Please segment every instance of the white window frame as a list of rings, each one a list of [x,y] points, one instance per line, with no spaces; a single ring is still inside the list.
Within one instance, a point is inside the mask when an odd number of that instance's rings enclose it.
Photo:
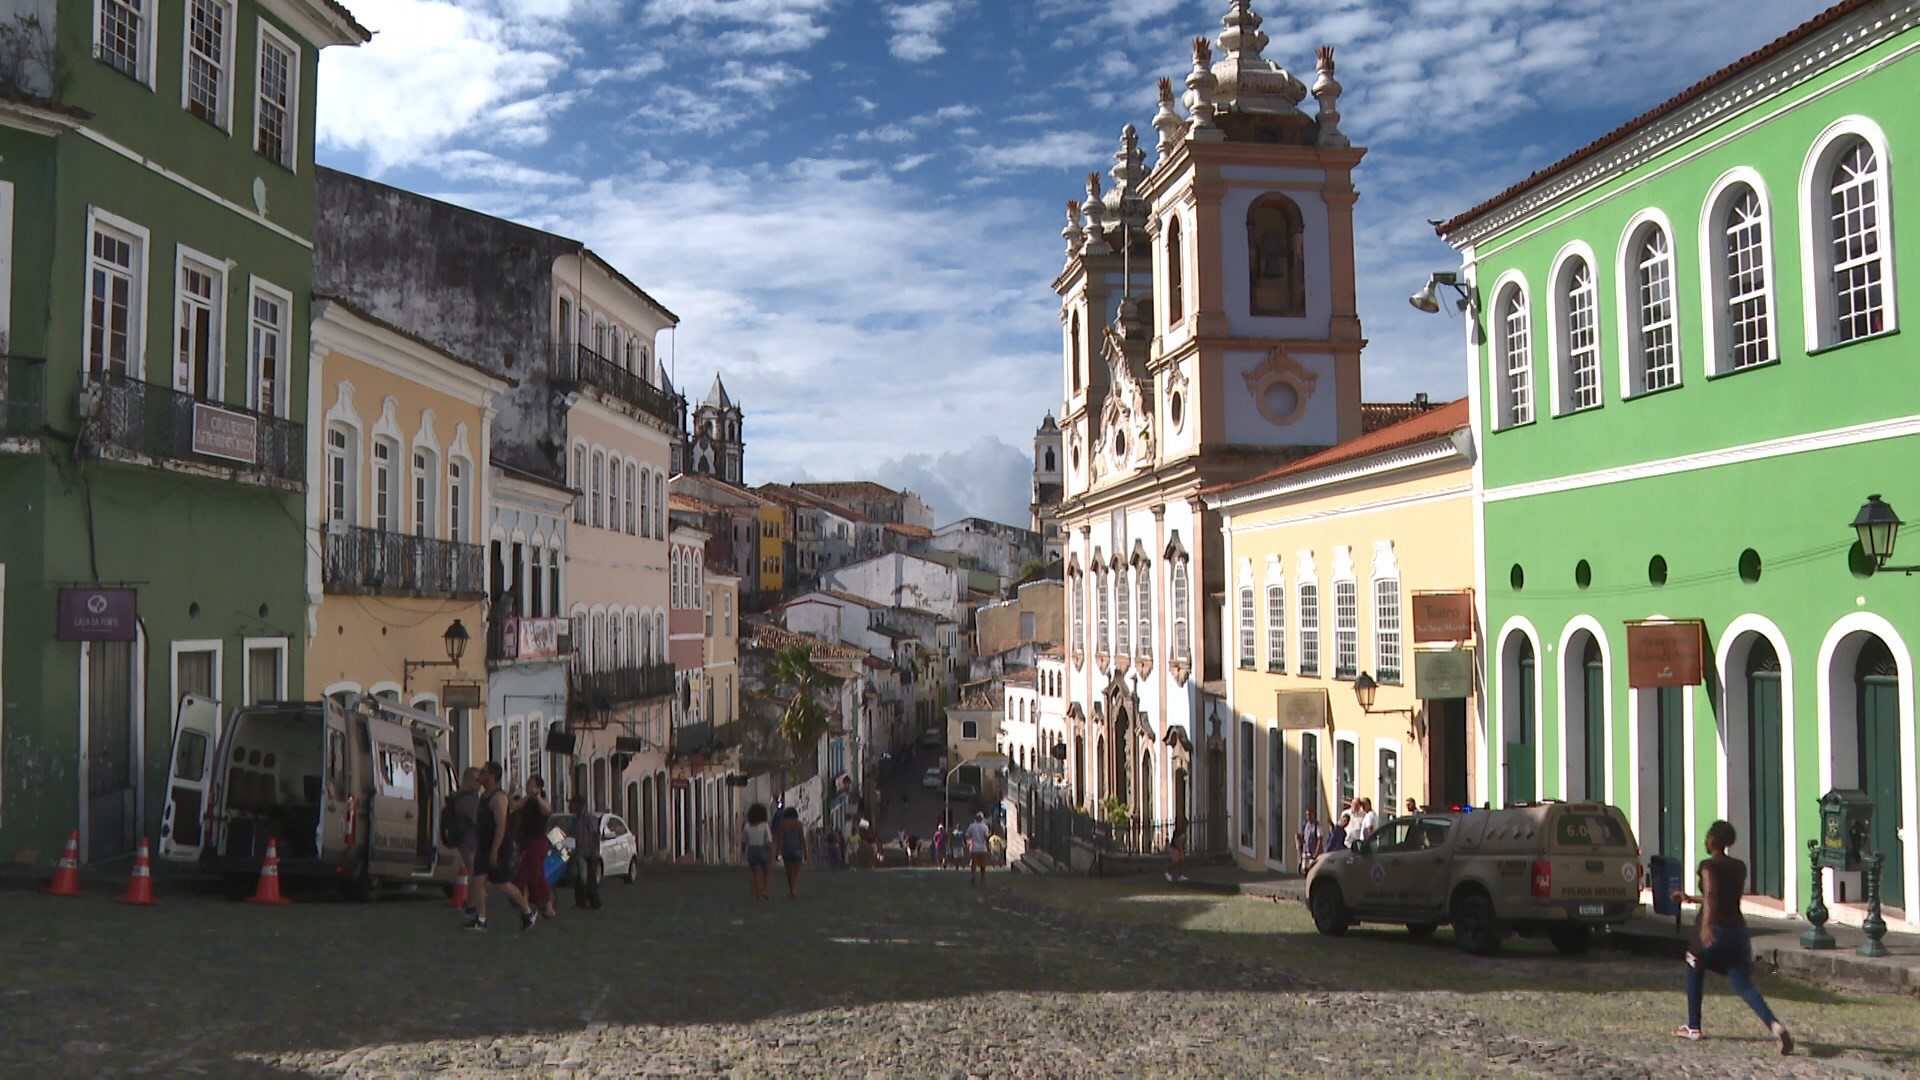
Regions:
[[[470,531],[466,526],[465,518],[471,511],[469,494],[473,468],[471,461],[463,455],[454,454],[447,457],[446,472],[446,487],[447,505],[445,535],[450,542],[467,543]],[[530,557],[537,559],[539,548],[532,548]],[[523,591],[522,596],[532,599],[530,593]]]
[[[439,454],[431,447],[417,443],[410,450],[409,488],[411,520],[414,534],[421,537],[434,537],[438,535],[441,493],[439,489],[440,473]]]
[[[213,686],[215,701],[224,701],[224,641],[220,639],[181,639],[169,643],[169,668],[170,690],[168,712],[169,724],[177,715],[181,692],[179,681],[179,660],[184,653],[212,653]],[[218,741],[219,725],[216,717],[215,742]]]
[[[261,700],[287,700],[290,693],[288,679],[289,637],[248,637],[243,639],[242,664],[242,691],[241,704],[253,702],[252,669],[252,657],[255,652],[271,650],[277,653],[275,693]]]
[[[237,12],[236,5],[228,0],[187,0],[182,17],[181,107],[185,111],[231,135],[234,59],[234,44],[239,36],[235,31]],[[205,57],[193,46],[193,9],[196,4],[204,4],[220,10],[222,17],[222,36],[219,46],[221,54],[217,62]],[[192,111],[191,76],[194,60],[206,59],[219,76],[219,82],[214,108],[215,118],[200,117]]]
[[[1339,728],[1334,734],[1333,747],[1334,752],[1329,763],[1335,805],[1329,812],[1328,827],[1338,827],[1338,816],[1350,803],[1351,799],[1364,791],[1363,774],[1358,753],[1359,738],[1356,732]],[[1352,748],[1354,762],[1352,791],[1343,791],[1341,786],[1340,767],[1340,748],[1343,744]],[[1378,821],[1378,811],[1376,807],[1376,821]]]
[[[591,451],[589,458],[589,523],[596,528],[604,527],[605,504],[604,499],[604,478],[607,454],[603,448],[596,446]]]
[[[1876,122],[1858,114],[1837,118],[1814,140],[1803,163],[1799,188],[1801,212],[1799,219],[1805,341],[1807,353],[1891,333],[1898,329],[1897,279],[1895,253],[1897,239],[1891,194],[1892,164],[1885,135]],[[1832,273],[1830,209],[1830,180],[1839,149],[1848,137],[1859,137],[1873,150],[1879,167],[1875,195],[1882,298],[1881,327],[1876,333],[1841,341],[1836,331]]]
[[[1135,581],[1136,659],[1144,661],[1151,660],[1153,655],[1152,604],[1153,577],[1151,560],[1140,558],[1134,566]]]
[[[1604,405],[1604,343],[1601,329],[1598,287],[1598,264],[1589,245],[1579,240],[1565,245],[1556,256],[1550,276],[1551,300],[1548,306],[1549,340],[1551,344],[1554,415],[1559,416]],[[1584,264],[1587,276],[1587,327],[1589,340],[1577,349],[1572,278]],[[1591,390],[1585,397],[1580,393],[1581,373],[1588,368]]]
[[[174,389],[183,394],[192,394],[192,361],[180,353],[187,330],[186,309],[190,302],[188,294],[184,291],[186,275],[190,269],[211,279],[211,296],[205,301],[211,330],[209,386],[204,400],[213,403],[225,403],[224,388],[227,320],[226,301],[226,262],[184,245],[176,245],[174,291],[174,321],[170,352],[173,357]]]
[[[1096,594],[1095,603],[1095,629],[1096,635],[1095,652],[1111,655],[1111,601],[1107,568],[1100,562],[1100,553],[1096,548],[1094,573]]]
[[[358,429],[343,420],[330,419],[324,424],[322,509],[328,523],[348,527],[356,526],[358,518],[359,484],[358,460],[360,445]],[[342,437],[342,445],[336,448],[332,437],[337,434]],[[341,475],[338,484],[340,490],[336,496],[336,467]]]
[[[90,353],[91,335],[92,278],[95,269],[94,236],[104,232],[129,244],[131,267],[125,268],[129,280],[129,290],[127,379],[144,380],[149,300],[147,293],[150,271],[151,234],[147,228],[98,208],[89,208],[82,263],[85,269],[81,292],[81,323],[82,361],[87,379],[93,378]],[[110,265],[111,271],[120,272],[122,268]]]
[[[1383,824],[1390,819],[1403,813],[1400,802],[1404,794],[1404,770],[1405,758],[1400,741],[1391,738],[1376,737],[1374,741],[1374,756],[1375,774],[1373,779],[1376,819],[1377,824]],[[1381,765],[1386,755],[1391,755],[1394,766],[1394,789],[1390,794],[1384,789]]]
[[[629,459],[625,467],[625,479],[626,489],[625,510],[626,514],[625,531],[630,535],[637,535],[638,513],[636,504],[639,470],[637,462]]]
[[[1237,666],[1242,670],[1255,670],[1257,659],[1257,610],[1255,606],[1255,592],[1250,579],[1243,579],[1238,586],[1238,635]]]
[[[1623,400],[1684,386],[1681,332],[1678,305],[1679,264],[1674,231],[1664,211],[1649,207],[1633,215],[1622,232],[1615,260],[1618,331],[1620,346],[1620,392]],[[1664,323],[1647,324],[1642,297],[1641,278],[1648,264],[1640,255],[1649,236],[1656,231],[1662,234],[1666,245],[1665,271],[1668,281],[1670,315]],[[1643,333],[1664,327],[1669,337],[1672,356],[1672,383],[1648,388],[1648,359]]]
[[[1359,673],[1358,621],[1359,613],[1357,579],[1354,575],[1337,573],[1332,579],[1334,606],[1334,651],[1333,678],[1341,680],[1353,680]],[[1350,599],[1350,604],[1343,605],[1343,595]]]
[[[1265,584],[1266,604],[1267,647],[1266,670],[1271,673],[1283,673],[1287,672],[1286,651],[1287,636],[1286,625],[1288,605],[1284,575],[1277,559],[1271,559],[1268,564]]]
[[[1077,569],[1072,572],[1071,594],[1072,615],[1070,627],[1070,648],[1076,652],[1083,652],[1085,648],[1086,601],[1085,574]]]
[[[1396,574],[1375,576],[1371,582],[1374,648],[1374,677],[1380,685],[1402,685],[1406,679],[1403,625],[1406,606],[1402,601],[1400,577]],[[1391,591],[1393,606],[1390,620],[1383,616],[1381,597],[1387,590]],[[1386,661],[1390,651],[1395,665],[1388,669]]]
[[[369,463],[371,511],[369,526],[377,531],[395,533],[403,531],[402,507],[397,500],[404,497],[403,492],[395,490],[400,477],[395,474],[398,464],[396,459],[402,452],[400,441],[392,436],[377,434],[373,437]],[[386,449],[385,466],[381,461],[381,449]]]
[[[1170,659],[1176,662],[1189,662],[1191,658],[1191,600],[1190,561],[1184,554],[1167,559],[1170,570],[1170,603],[1172,618],[1170,622]]]
[[[285,418],[291,414],[292,333],[293,297],[291,293],[257,276],[250,276],[247,313],[248,387],[248,408],[258,413]],[[271,402],[264,401],[261,391],[262,373],[258,343],[267,324],[259,320],[255,306],[261,298],[280,305],[280,321],[273,329],[277,330],[280,344],[274,379],[275,393]]]
[[[1511,271],[1495,282],[1491,339],[1493,397],[1496,404],[1494,430],[1504,430],[1532,423],[1534,419],[1533,331],[1528,288],[1523,277]],[[1510,307],[1518,316],[1518,327],[1508,313]]]
[[[1778,267],[1773,242],[1774,223],[1770,193],[1759,173],[1748,166],[1738,166],[1721,175],[1709,190],[1703,202],[1699,233],[1699,252],[1705,375],[1709,378],[1775,362],[1782,356],[1778,324]],[[1763,265],[1763,288],[1758,297],[1765,307],[1766,355],[1762,360],[1736,368],[1731,362],[1731,302],[1729,278],[1726,269],[1726,223],[1734,193],[1742,185],[1753,190],[1761,211],[1759,252]]]
[[[137,44],[138,54],[135,59],[136,72],[120,72],[152,89],[156,88],[156,66],[158,9],[161,0],[92,0],[93,29],[90,41],[91,51],[95,59],[119,71],[119,67],[101,57],[103,42],[103,16],[106,4],[111,2],[121,7],[137,7],[142,24]]]
[[[255,84],[252,145],[257,153],[295,173],[300,174],[301,117],[301,80],[304,57],[300,46],[265,20],[260,18],[255,53]],[[283,155],[277,158],[267,154],[262,145],[261,118],[265,101],[265,51],[270,43],[289,54],[286,114],[286,130],[283,136]]]
[[[570,464],[571,468],[570,487],[576,492],[572,506],[572,519],[575,524],[585,525],[587,521],[586,490],[587,481],[588,449],[583,441],[574,441],[571,445]]]
[[[1297,617],[1299,621],[1299,661],[1297,674],[1304,677],[1320,677],[1322,672],[1322,638],[1320,620],[1318,577],[1309,573],[1301,577],[1295,584]]]

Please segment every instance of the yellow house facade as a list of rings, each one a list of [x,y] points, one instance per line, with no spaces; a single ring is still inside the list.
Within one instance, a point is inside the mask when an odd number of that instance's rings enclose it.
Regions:
[[[1231,730],[1226,735],[1229,779],[1229,845],[1238,864],[1251,869],[1298,869],[1301,824],[1309,812],[1324,830],[1356,796],[1369,798],[1380,822],[1415,806],[1465,805],[1472,800],[1485,730],[1475,676],[1471,587],[1475,579],[1471,429],[1464,399],[1395,423],[1251,480],[1204,492],[1207,507],[1221,513],[1227,576],[1222,624]]]
[[[309,432],[308,532],[306,698],[365,691],[445,714],[454,726],[454,751],[462,764],[474,762],[475,746],[484,746],[486,562],[480,527],[487,519],[488,452],[494,395],[514,384],[335,299],[316,296],[313,307]]]

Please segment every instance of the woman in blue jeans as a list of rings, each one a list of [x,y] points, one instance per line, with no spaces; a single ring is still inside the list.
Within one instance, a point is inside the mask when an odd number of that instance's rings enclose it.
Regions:
[[[1706,970],[1723,971],[1733,988],[1774,1036],[1783,1055],[1792,1053],[1793,1040],[1785,1025],[1776,1018],[1751,980],[1751,949],[1749,932],[1740,908],[1747,872],[1745,863],[1726,854],[1726,849],[1736,841],[1736,830],[1728,821],[1717,820],[1708,828],[1705,843],[1709,858],[1700,865],[1699,878],[1704,895],[1691,896],[1677,889],[1671,894],[1676,902],[1701,904],[1696,940],[1687,953],[1688,1021],[1674,1032],[1680,1039],[1699,1040],[1704,1038],[1701,1028],[1701,1001]]]

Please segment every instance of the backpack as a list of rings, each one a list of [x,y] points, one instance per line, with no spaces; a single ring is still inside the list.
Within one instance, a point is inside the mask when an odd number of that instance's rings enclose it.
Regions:
[[[456,792],[445,799],[441,813],[440,838],[442,846],[450,848],[459,848],[466,838],[468,830],[467,825],[458,812],[459,801],[464,793]]]

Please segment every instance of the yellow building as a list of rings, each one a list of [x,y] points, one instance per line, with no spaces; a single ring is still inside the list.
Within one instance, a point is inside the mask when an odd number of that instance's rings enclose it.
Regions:
[[[366,691],[446,714],[455,726],[453,749],[461,762],[475,761],[474,746],[484,746],[486,558],[479,531],[487,516],[487,468],[494,395],[514,384],[334,298],[314,298],[310,407],[307,580],[309,632],[305,695],[309,697]],[[465,652],[447,639],[456,622],[465,638]]]
[[[759,589],[764,594],[777,594],[785,587],[785,549],[788,538],[785,531],[788,516],[779,504],[767,500],[759,508],[760,528],[758,555]]]
[[[1249,868],[1297,869],[1300,823],[1309,809],[1323,827],[1357,796],[1371,799],[1380,822],[1402,812],[1408,800],[1421,807],[1468,803],[1485,728],[1474,680],[1471,586],[1475,579],[1472,440],[1465,399],[1387,426],[1242,483],[1205,491],[1206,505],[1221,515],[1227,575],[1224,627],[1228,709],[1229,843],[1239,864]]]

